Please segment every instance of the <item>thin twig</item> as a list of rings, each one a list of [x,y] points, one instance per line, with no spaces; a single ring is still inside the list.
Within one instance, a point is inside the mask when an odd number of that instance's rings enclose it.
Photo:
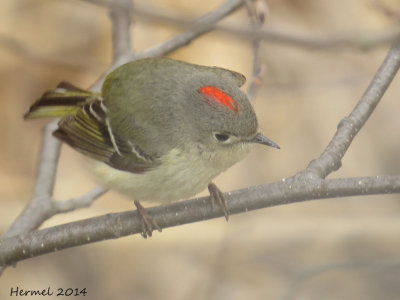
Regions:
[[[39,160],[37,178],[32,199],[20,215],[14,222],[4,236],[7,237],[36,229],[47,219],[59,211],[63,212],[87,206],[95,199],[92,195],[98,195],[97,197],[103,194],[106,190],[97,190],[77,199],[64,202],[54,202],[52,198],[61,143],[52,136],[52,132],[58,128],[57,119],[47,125],[44,129],[44,133]],[[111,10],[110,15],[113,26],[113,47],[114,59],[118,59],[118,57],[131,52],[130,28],[131,20],[132,0],[118,0],[116,3],[121,6],[117,6]],[[131,8],[127,11],[120,8],[127,6]]]
[[[60,142],[52,136],[52,132],[58,128],[58,120],[54,120],[44,128],[44,134],[41,147],[41,153],[39,159],[37,178],[32,198],[21,214],[14,222],[4,236],[7,237],[30,231],[36,229],[46,220],[57,213],[69,211],[90,205],[98,197],[107,191],[102,188],[98,188],[77,199],[73,199],[63,202],[55,202],[52,198],[60,150]],[[131,52],[130,28],[131,20],[132,0],[118,0],[115,7],[111,9],[110,16],[113,26],[113,47],[114,59],[118,59],[118,57]],[[123,10],[122,7],[128,7],[128,10]]]
[[[264,73],[264,66],[261,61],[260,53],[261,47],[261,39],[258,37],[254,37],[252,42],[253,46],[252,76],[247,91],[247,95],[250,101],[254,100],[259,89],[262,84],[262,80]],[[246,0],[246,5],[252,26],[253,32],[259,32],[264,24],[267,13],[267,6],[264,0],[257,0],[255,3],[250,0]]]
[[[298,33],[290,33],[270,28],[266,28],[256,33],[252,33],[250,29],[241,27],[232,27],[220,29],[225,32],[249,38],[258,37],[267,42],[289,46],[315,50],[322,49],[327,50],[350,49],[368,50],[385,44],[389,44],[399,39],[400,37],[400,28],[393,28],[377,31],[365,31],[336,34],[310,35],[306,35]]]
[[[90,206],[93,202],[108,191],[107,189],[101,186],[97,186],[92,190],[80,197],[62,201],[56,201],[51,198],[52,196],[35,197],[26,207],[19,217],[14,222],[8,231],[4,235],[2,238],[6,238],[12,236],[31,231],[36,229],[46,220],[57,214],[64,213]]]
[[[191,29],[159,45],[153,47],[145,51],[144,55],[153,57],[154,56],[161,56],[169,53],[183,46],[188,45],[191,41],[200,36],[208,32],[214,28],[219,21],[230,14],[235,11],[243,5],[244,0],[229,0],[224,3],[218,8],[208,13],[196,21]]]
[[[107,239],[112,239],[142,232],[142,226],[140,217],[136,210],[122,213],[115,213],[61,225],[24,234],[6,239],[0,240],[0,266],[9,265],[21,260],[64,249]],[[250,210],[317,199],[351,196],[381,194],[400,193],[400,175],[393,176],[379,176],[355,178],[333,179],[315,181],[314,184],[294,184],[289,180],[272,183],[239,190],[225,194],[230,214],[244,213]],[[166,228],[223,216],[223,212],[218,209],[212,209],[208,197],[204,197],[145,209],[161,227]]]
[[[4,235],[3,238],[5,238],[34,230],[40,226],[44,221],[56,214],[70,211],[88,206],[96,199],[106,192],[107,190],[101,187],[96,188],[85,195],[77,199],[72,199],[61,202],[57,202],[53,200],[53,192],[60,151],[60,142],[52,136],[52,132],[58,128],[58,121],[54,120],[44,128],[44,134],[42,142],[35,188],[32,198],[30,202]],[[119,5],[111,9],[110,16],[113,26],[112,34],[114,60],[128,53],[132,53],[131,48],[130,30],[131,20],[132,0],[118,0],[115,2]],[[121,9],[121,7],[125,7],[130,4],[128,11]],[[0,275],[4,269],[0,267]]]
[[[370,31],[352,32],[332,34],[333,33],[326,33],[319,35],[306,35],[299,33],[286,32],[271,28],[263,29],[255,33],[253,29],[242,25],[215,25],[215,30],[242,38],[254,40],[256,38],[260,39],[269,43],[276,43],[284,46],[297,47],[316,50],[369,50],[392,42],[400,38],[400,29],[396,27],[375,31]],[[21,55],[31,57],[33,61],[38,61],[47,64],[61,64],[64,68],[68,67],[79,68],[94,64],[95,62],[88,62],[89,58],[82,59],[78,57],[74,58],[63,57],[61,58],[51,54],[43,54],[40,50],[19,42],[11,37],[0,35],[0,43],[10,48]],[[165,12],[149,7],[136,5],[135,8],[131,13],[136,17],[145,21],[155,21],[186,28],[194,26],[194,21],[190,18],[184,17],[173,12]],[[120,57],[114,68],[133,59],[129,53]],[[84,0],[91,3],[109,6],[114,2],[111,0]]]
[[[55,181],[61,143],[52,136],[52,132],[57,128],[57,119],[43,128],[43,136],[37,171],[36,181],[33,194],[31,200],[19,216],[4,235],[4,237],[9,237],[33,230],[39,227],[48,217],[48,211],[51,210],[52,204],[52,197]]]
[[[332,172],[340,168],[342,159],[354,138],[370,116],[382,97],[400,67],[400,40],[391,47],[384,61],[377,72],[366,91],[349,116],[344,118],[339,124],[337,131],[327,147],[318,159],[312,160],[306,170],[307,173],[311,173],[316,175],[320,178],[324,178]]]
[[[307,34],[288,32],[272,28],[265,28],[255,33],[252,28],[247,26],[231,24],[220,24],[215,27],[215,30],[220,32],[234,35],[241,38],[250,39],[258,38],[264,41],[292,47],[297,47],[318,50],[316,49],[333,50],[344,49],[359,50],[368,50],[380,46],[391,43],[400,38],[400,28],[397,26],[373,31],[369,30],[359,31],[348,31],[334,34],[330,33],[315,34],[311,35]],[[134,13],[137,18],[146,21],[153,21],[160,22],[181,27],[189,27],[193,25],[193,21],[189,18],[180,16],[173,12],[164,12],[157,9],[150,8],[143,6],[136,6]]]
[[[121,65],[127,62],[141,58],[163,56],[179,48],[189,44],[192,40],[212,30],[219,21],[233,12],[242,6],[244,0],[228,0],[215,10],[208,13],[195,21],[190,29],[160,44],[149,49],[142,53],[132,53],[120,56],[117,60],[115,60],[108,70],[102,74],[98,80],[90,87],[95,90],[99,90],[106,76],[111,72]]]
[[[333,50],[344,49],[355,49],[368,50],[382,45],[389,44],[400,38],[400,28],[396,27],[372,31],[353,31],[334,34],[330,33],[325,33],[318,35],[306,35],[299,33],[287,32],[271,28],[265,28],[255,33],[252,27],[248,27],[241,25],[225,25],[220,24],[215,26],[215,30],[225,33],[232,34],[241,38],[250,39],[259,38],[265,41],[293,47],[297,47],[316,50],[317,49]],[[144,21],[161,22],[171,25],[188,28],[194,25],[192,18],[180,15],[172,11],[165,11],[148,6],[136,5],[133,13],[135,17]],[[89,2],[101,5],[109,6],[112,0],[84,0]]]
[[[75,199],[71,199],[64,201],[53,201],[55,200],[41,202],[36,200],[31,202],[24,210],[14,223],[13,225],[0,240],[0,249],[1,247],[1,240],[7,238],[14,236],[17,236],[22,233],[30,232],[37,228],[46,220],[57,214],[65,213],[89,206],[108,190],[100,186],[98,186],[81,197]],[[7,266],[0,266],[0,276],[6,267]]]
[[[98,186],[84,195],[80,197],[75,199],[71,199],[63,201],[54,201],[53,204],[53,208],[52,215],[69,212],[72,211],[82,208],[90,206],[93,202],[104,194],[108,191],[107,189],[101,186]]]
[[[118,59],[118,58],[131,52],[131,32],[130,28],[132,20],[131,18],[131,14],[133,7],[132,0],[115,0],[110,7],[110,16],[112,27],[112,34],[113,56],[114,61]]]

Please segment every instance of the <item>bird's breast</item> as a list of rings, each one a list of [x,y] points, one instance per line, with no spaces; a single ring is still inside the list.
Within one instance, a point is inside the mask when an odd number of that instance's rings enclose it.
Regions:
[[[191,197],[197,194],[206,188],[213,178],[223,171],[219,169],[207,167],[201,158],[190,156],[189,153],[183,153],[176,150],[172,150],[161,159],[161,164],[154,168],[139,174],[119,170],[111,167],[104,163],[96,161],[92,161],[94,174],[103,185],[109,188],[126,195],[135,200],[146,200],[160,202],[169,202]]]

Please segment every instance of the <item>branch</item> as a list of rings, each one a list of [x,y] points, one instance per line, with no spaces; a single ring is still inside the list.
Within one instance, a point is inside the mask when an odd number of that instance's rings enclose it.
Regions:
[[[101,187],[97,187],[85,195],[77,199],[72,199],[65,201],[58,202],[53,200],[53,193],[60,150],[61,143],[52,136],[52,132],[56,129],[58,120],[55,120],[44,127],[43,132],[43,136],[37,174],[36,182],[32,198],[25,208],[2,237],[2,239],[17,236],[23,233],[30,232],[38,228],[42,223],[56,214],[67,212],[91,205],[95,200],[108,190]],[[6,267],[0,267],[0,277]]]
[[[57,202],[52,199],[61,143],[52,136],[52,132],[58,128],[58,120],[54,120],[44,128],[44,134],[41,147],[36,183],[32,198],[30,202],[4,235],[4,237],[8,237],[33,230],[37,228],[46,220],[55,214],[69,211],[88,206],[98,197],[107,191],[103,188],[99,187],[85,195],[77,199],[73,199],[63,202]],[[115,60],[127,53],[131,53],[130,29],[132,4],[132,0],[116,0],[115,7],[111,7],[110,16],[113,26],[112,30],[113,44],[113,52]],[[128,10],[121,9],[128,6]]]
[[[400,193],[400,175],[395,176],[379,176],[355,178],[320,180],[305,184],[293,177],[283,181],[243,189],[225,194],[230,215],[267,207],[300,202],[308,200],[350,196],[381,194]],[[64,249],[103,240],[118,238],[128,235],[140,233],[142,230],[141,219],[135,210],[121,213],[115,213],[61,225],[24,234],[18,236],[0,240],[0,266],[10,265],[21,260]],[[145,209],[162,228],[166,228],[223,216],[221,211],[213,210],[209,201],[208,197],[204,197]]]
[[[397,27],[375,31],[366,31],[345,33],[335,35],[327,33],[319,35],[307,35],[296,33],[286,32],[271,28],[263,29],[255,33],[253,28],[246,28],[246,26],[220,25],[216,25],[213,29],[226,33],[250,40],[259,39],[271,43],[275,43],[288,46],[310,49],[324,49],[328,50],[335,49],[356,49],[367,50],[387,44],[389,44],[400,38],[400,29]],[[89,58],[83,60],[78,57],[58,57],[51,54],[43,54],[40,49],[33,48],[22,43],[10,37],[0,35],[0,43],[14,51],[17,54],[30,57],[33,61],[37,61],[47,64],[61,65],[65,68],[67,67],[80,68],[96,63],[94,62],[88,62]],[[181,27],[189,28],[195,25],[194,21],[191,18],[183,17],[179,14],[170,11],[166,12],[161,11],[152,7],[141,6],[137,5],[131,13],[139,19],[150,20]],[[94,4],[103,5],[108,7],[116,4],[111,0],[83,0]],[[124,53],[119,63],[115,64],[114,69],[118,66],[130,60],[130,54]],[[123,7],[127,13],[128,11],[124,5],[118,7]]]
[[[61,144],[52,136],[52,132],[58,128],[58,120],[54,120],[44,128],[44,134],[42,142],[35,188],[33,195],[30,202],[4,235],[3,238],[5,238],[31,231],[37,228],[46,220],[56,214],[67,212],[88,206],[96,199],[108,190],[101,187],[96,188],[87,194],[77,199],[71,199],[66,201],[58,202],[53,200],[53,192]],[[113,40],[113,52],[115,60],[127,53],[131,52],[130,28],[131,20],[131,8],[127,11],[122,10],[120,5],[132,5],[131,0],[117,0],[115,7],[111,9],[110,16],[113,26],[112,34]],[[4,269],[0,268],[0,275]]]
[[[30,202],[4,235],[4,237],[9,237],[33,230],[39,227],[48,217],[48,213],[51,209],[52,203],[52,196],[54,187],[57,168],[61,143],[52,136],[52,132],[57,128],[57,119],[43,128],[43,136],[35,185],[33,194]]]
[[[131,19],[131,14],[133,7],[132,0],[115,0],[110,7],[110,18],[112,25],[112,34],[113,56],[113,60],[116,61],[121,57],[131,52],[131,32],[130,28],[132,20]]]
[[[74,198],[63,201],[56,201],[52,199],[52,195],[45,195],[41,197],[33,197],[30,203],[25,208],[19,217],[14,222],[2,238],[6,238],[37,229],[42,223],[56,214],[65,213],[75,210],[90,206],[98,198],[108,191],[108,190],[101,186],[96,187],[79,198]]]
[[[195,21],[191,29],[159,45],[153,47],[144,52],[144,56],[149,57],[162,56],[171,52],[183,46],[188,45],[191,41],[200,36],[212,30],[220,20],[229,15],[235,11],[243,5],[244,0],[228,0],[222,5],[218,8],[208,13]]]
[[[262,84],[262,80],[264,73],[264,66],[261,61],[260,51],[261,49],[261,39],[258,37],[254,37],[252,42],[253,46],[252,76],[247,91],[248,100],[252,101],[254,100],[260,87]],[[246,0],[246,5],[250,19],[253,31],[254,34],[262,30],[268,11],[268,8],[265,0],[260,0],[253,2],[250,0]]]
[[[247,28],[243,26],[227,26],[219,25],[216,29],[220,31],[238,36],[242,38],[251,39],[257,38],[266,42],[289,46],[315,50],[326,50],[349,49],[368,50],[383,45],[392,43],[400,38],[400,29],[397,27],[375,31],[355,31],[347,33],[335,34],[306,35],[298,33],[287,32],[271,28],[265,28],[255,33],[251,28]]]
[[[371,49],[382,45],[389,44],[400,38],[400,28],[396,26],[392,28],[377,30],[379,31],[352,31],[344,33],[333,34],[325,33],[318,35],[306,35],[298,33],[287,32],[271,28],[266,28],[255,33],[252,27],[228,25],[216,25],[216,30],[250,40],[257,38],[271,43],[275,43],[288,46],[310,49],[347,49],[351,48],[365,50]],[[132,13],[139,19],[146,21],[160,22],[165,24],[182,27],[189,28],[195,24],[192,18],[183,16],[173,11],[162,11],[151,6],[137,5]],[[84,0],[99,5],[109,6],[114,0]]]
[[[93,84],[92,89],[99,90],[106,76],[111,72],[121,65],[130,61],[147,57],[156,57],[163,56],[170,53],[179,48],[189,44],[193,40],[202,35],[212,30],[219,21],[239,8],[243,5],[244,0],[228,0],[215,10],[208,13],[195,21],[190,29],[162,43],[149,49],[142,53],[128,53],[119,57],[117,60],[115,60],[108,70]]]
[[[101,186],[98,186],[84,195],[80,197],[75,199],[71,199],[64,201],[54,201],[53,204],[52,215],[58,214],[61,213],[65,213],[82,208],[87,207],[88,207],[97,199],[107,192],[108,190]]]
[[[333,138],[325,150],[318,159],[312,160],[305,171],[314,174],[320,178],[324,178],[332,172],[340,168],[341,164],[341,160],[355,137],[367,120],[381,99],[386,90],[395,76],[400,66],[400,41],[397,41],[390,49],[384,61],[364,94],[350,115],[346,117],[339,123],[337,131]]]

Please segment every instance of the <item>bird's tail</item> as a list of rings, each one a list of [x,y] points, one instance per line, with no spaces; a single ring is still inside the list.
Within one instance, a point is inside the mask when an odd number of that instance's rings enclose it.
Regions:
[[[24,116],[25,119],[48,117],[61,117],[69,115],[75,115],[80,108],[87,102],[98,96],[98,94],[78,88],[67,82],[63,81],[54,90],[45,92],[36,102],[32,104],[28,112]]]

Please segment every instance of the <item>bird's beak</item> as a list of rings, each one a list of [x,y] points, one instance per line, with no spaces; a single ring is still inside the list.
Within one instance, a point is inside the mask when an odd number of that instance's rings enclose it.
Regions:
[[[280,147],[274,142],[266,137],[262,134],[261,133],[257,133],[249,142],[254,143],[256,143],[273,147],[277,149],[280,149]]]

